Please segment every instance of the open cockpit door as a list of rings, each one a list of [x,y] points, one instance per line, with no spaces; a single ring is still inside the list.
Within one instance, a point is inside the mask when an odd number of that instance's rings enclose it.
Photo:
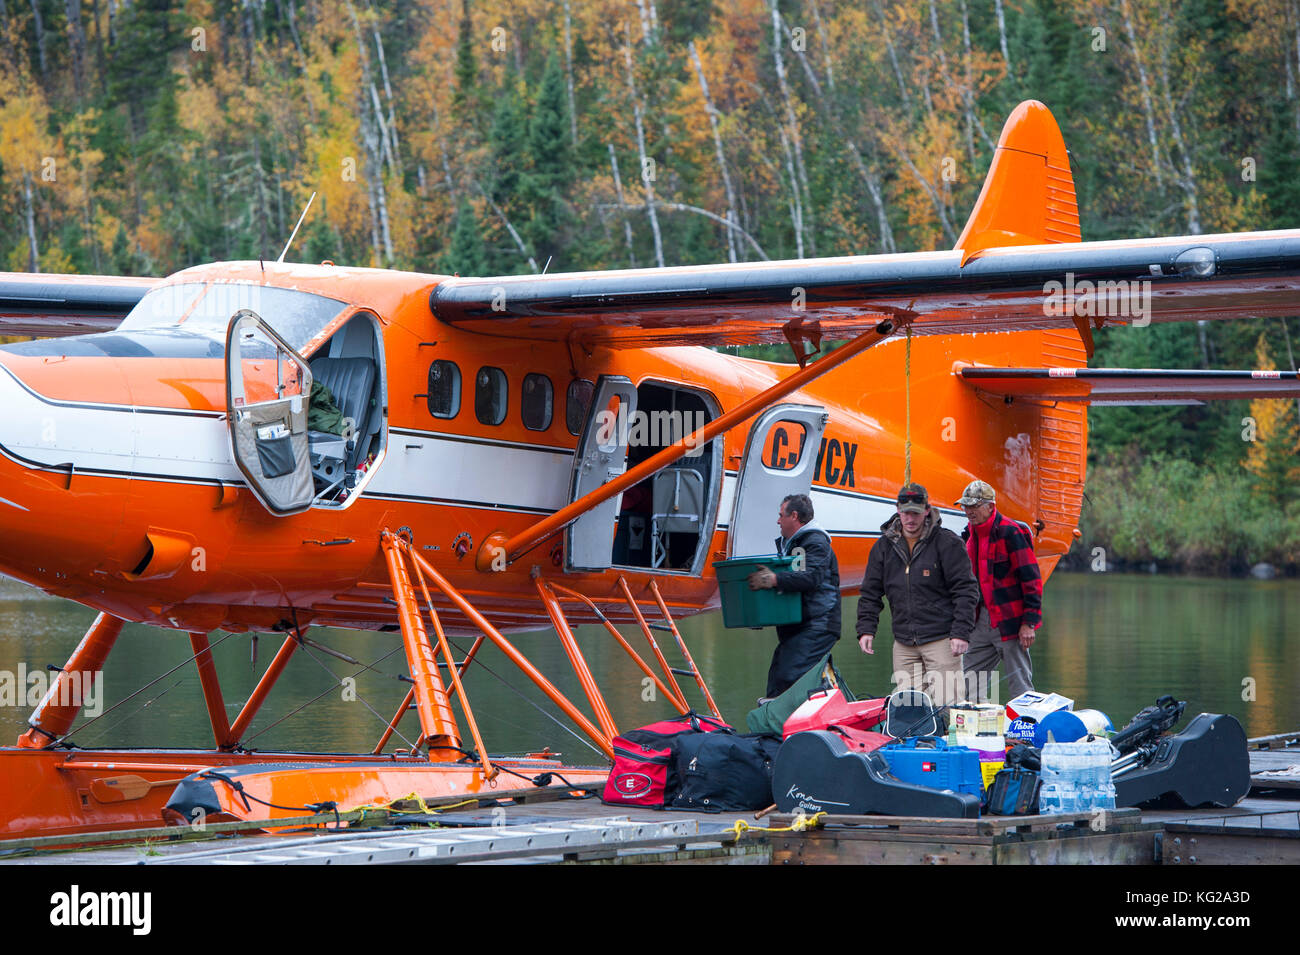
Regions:
[[[629,379],[622,376],[602,376],[599,380],[587,416],[581,440],[574,458],[570,501],[577,500],[625,472],[629,428],[637,409],[637,391]],[[622,495],[617,495],[590,509],[568,526],[566,533],[566,570],[602,570],[611,566],[615,525]]]
[[[776,519],[781,502],[789,494],[809,494],[822,437],[828,417],[823,407],[781,403],[765,411],[751,427],[738,479],[728,538],[728,557],[769,555],[775,553],[774,540],[779,535]]]
[[[226,382],[228,417],[234,461],[257,497],[272,514],[285,515],[306,511],[312,503],[314,492],[308,445],[307,416],[313,376],[308,364],[252,310],[240,309],[232,318],[228,327],[226,345]]]

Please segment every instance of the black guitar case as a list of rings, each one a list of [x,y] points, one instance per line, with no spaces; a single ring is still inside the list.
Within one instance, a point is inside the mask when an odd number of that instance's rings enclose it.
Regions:
[[[979,816],[980,798],[972,794],[938,790],[904,782],[891,775],[887,761],[877,752],[851,751],[839,734],[818,730],[794,734],[785,740],[777,754],[773,769],[773,795],[779,811],[787,813],[801,811],[853,815],[888,815],[957,818],[975,818]]]
[[[1229,808],[1245,797],[1251,786],[1246,734],[1238,720],[1230,715],[1202,713],[1195,717],[1181,733],[1158,739],[1152,759],[1143,767],[1115,777],[1116,807],[1175,808]]]

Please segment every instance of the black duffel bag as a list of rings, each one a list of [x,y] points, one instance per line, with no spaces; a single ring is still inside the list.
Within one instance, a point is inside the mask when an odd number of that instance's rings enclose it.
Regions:
[[[753,811],[765,808],[772,803],[772,766],[782,741],[779,737],[759,734],[738,735],[731,731],[678,736],[674,746],[676,777],[680,787],[670,804],[671,808],[707,812]]]

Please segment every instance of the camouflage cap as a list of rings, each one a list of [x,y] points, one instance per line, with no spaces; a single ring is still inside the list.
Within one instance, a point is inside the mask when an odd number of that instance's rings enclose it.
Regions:
[[[994,489],[987,483],[979,480],[974,480],[965,489],[963,495],[957,503],[962,506],[970,506],[995,502],[996,497]]]
[[[915,483],[908,483],[903,486],[898,493],[897,502],[900,511],[915,513],[924,513],[929,504],[928,493],[924,487]]]

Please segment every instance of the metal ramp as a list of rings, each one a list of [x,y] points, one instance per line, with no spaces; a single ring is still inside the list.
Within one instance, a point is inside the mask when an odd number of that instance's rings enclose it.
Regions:
[[[697,820],[634,822],[622,816],[580,821],[561,821],[524,825],[377,832],[362,831],[276,841],[273,846],[260,839],[257,844],[140,859],[136,864],[153,865],[326,865],[449,864],[492,861],[537,856],[573,857],[582,854],[606,854],[623,850],[659,846],[680,846],[700,838]]]

